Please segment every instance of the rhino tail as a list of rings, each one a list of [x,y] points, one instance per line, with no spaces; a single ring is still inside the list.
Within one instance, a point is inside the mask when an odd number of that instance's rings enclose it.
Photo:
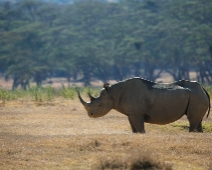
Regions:
[[[205,90],[202,86],[202,88],[207,96],[209,101],[209,107],[207,115],[207,119],[210,113],[211,104],[210,101],[210,96],[206,90],[206,88]]]

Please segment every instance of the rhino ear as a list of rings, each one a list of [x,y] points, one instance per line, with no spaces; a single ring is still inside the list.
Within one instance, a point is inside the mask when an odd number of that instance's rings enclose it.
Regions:
[[[110,86],[110,84],[108,82],[104,84],[103,87],[104,89],[105,87],[105,89],[108,93]]]

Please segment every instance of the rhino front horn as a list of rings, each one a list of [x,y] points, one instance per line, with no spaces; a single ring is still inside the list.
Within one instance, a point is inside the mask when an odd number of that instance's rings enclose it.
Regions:
[[[81,96],[79,91],[77,91],[78,95],[78,97],[81,103],[85,106],[87,106],[88,103],[83,100]]]

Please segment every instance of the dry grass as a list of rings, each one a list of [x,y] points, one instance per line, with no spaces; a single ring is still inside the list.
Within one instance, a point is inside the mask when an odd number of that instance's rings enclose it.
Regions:
[[[114,155],[102,158],[99,158],[99,161],[95,164],[93,165],[92,169],[97,170],[106,170],[111,169],[115,170],[119,169],[136,170],[172,170],[172,165],[161,161],[157,159],[148,153],[135,150],[131,150],[131,151],[127,153],[123,156],[123,155],[114,154]]]
[[[184,117],[180,120],[172,124],[164,126],[159,126],[150,124],[146,124],[146,134],[132,134],[126,117],[119,113],[112,111],[104,117],[96,119],[89,119],[85,111],[78,101],[72,100],[66,100],[58,98],[51,102],[13,101],[0,102],[0,134],[0,169],[86,169],[100,169],[109,163],[110,165],[114,163],[122,166],[125,165],[129,167],[143,160],[153,162],[154,164],[181,170],[181,169],[194,170],[209,169],[212,162],[212,132],[200,133],[188,133],[186,128],[181,128],[188,123]],[[212,124],[212,118],[204,119],[204,123],[208,125]]]

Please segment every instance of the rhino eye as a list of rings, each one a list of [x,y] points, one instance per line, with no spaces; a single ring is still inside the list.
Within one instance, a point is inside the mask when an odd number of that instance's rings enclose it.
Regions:
[[[101,104],[97,105],[100,106],[101,106]]]

